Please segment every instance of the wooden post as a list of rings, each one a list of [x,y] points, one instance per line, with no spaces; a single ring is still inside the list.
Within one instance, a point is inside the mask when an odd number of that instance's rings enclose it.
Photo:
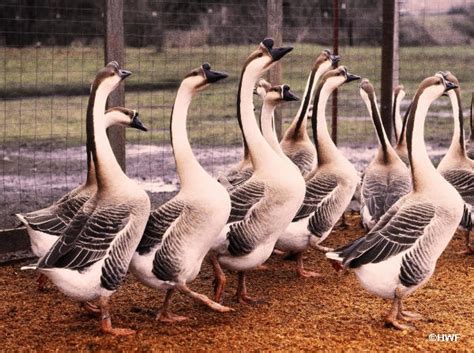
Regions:
[[[333,54],[338,55],[339,39],[339,0],[333,0]],[[337,120],[338,110],[338,91],[337,89],[333,91],[332,102],[332,113],[331,132],[331,136],[333,141],[337,146],[337,130],[338,124]]]
[[[395,0],[385,0],[383,3],[383,25],[382,48],[382,58],[381,81],[381,115],[384,128],[386,133],[390,140],[392,135],[392,121],[391,117],[392,111],[392,92],[393,86],[394,52],[394,34]]]
[[[399,1],[401,0],[395,0],[394,5],[394,38],[393,61],[393,87],[396,87],[399,83],[399,67],[400,69],[399,62],[399,10],[400,6]]]
[[[122,66],[124,57],[124,39],[123,16],[123,0],[105,0],[105,54],[104,52],[105,63],[115,60]],[[110,127],[107,132],[113,150],[118,162],[125,172],[125,129],[122,127]],[[107,107],[119,106],[124,106],[124,84],[122,83],[116,90],[109,95]]]
[[[283,0],[267,0],[267,35],[274,39],[275,46],[281,46],[282,42],[283,11]],[[270,71],[268,76],[269,80],[272,84],[282,84],[282,71],[281,64],[279,61]],[[278,137],[281,138],[282,134],[282,120],[281,113],[277,110],[275,113],[275,126],[276,132]]]

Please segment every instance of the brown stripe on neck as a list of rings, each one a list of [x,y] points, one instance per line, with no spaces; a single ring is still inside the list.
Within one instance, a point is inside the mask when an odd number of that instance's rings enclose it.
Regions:
[[[92,170],[92,159],[96,164],[96,150],[94,129],[93,112],[95,103],[96,93],[99,86],[97,82],[94,82],[91,88],[87,109],[86,120],[86,130],[87,140],[86,144],[87,162],[87,182],[91,181],[90,180],[90,175],[89,175]]]
[[[318,155],[320,150],[319,145],[319,143],[317,135],[317,119],[318,107],[320,103],[320,98],[322,87],[323,89],[324,82],[321,82],[317,87],[316,89],[313,107],[313,110],[311,118],[311,122],[313,134],[313,137],[316,149],[317,155]]]
[[[299,136],[301,127],[304,120],[305,119],[307,119],[307,111],[310,103],[312,87],[314,83],[315,75],[318,67],[313,67],[313,68],[310,74],[310,77],[308,85],[307,90],[305,93],[305,95],[301,104],[301,112],[299,117],[298,118],[296,126],[292,136],[295,139]]]
[[[237,96],[237,116],[239,125],[242,135],[243,142],[244,148],[244,159],[248,159],[249,157],[249,152],[248,145],[243,128],[241,114],[241,95],[243,80],[243,78],[247,65],[258,56],[261,51],[260,47],[250,55],[245,62],[242,69],[239,84]]]
[[[415,190],[416,182],[415,175],[414,171],[415,167],[413,164],[412,153],[412,149],[414,122],[418,103],[420,95],[421,95],[422,91],[417,91],[408,111],[408,116],[406,120],[406,138],[408,154],[409,161],[412,178],[413,186]]]
[[[374,123],[378,137],[382,147],[383,157],[384,164],[388,162],[388,160],[387,145],[384,136],[384,129],[381,120],[381,118],[377,109],[377,105],[375,100],[375,96],[374,92],[371,92],[368,96],[370,103],[372,115],[372,119]]]
[[[464,133],[464,121],[462,109],[461,105],[460,90],[459,88],[454,89],[456,97],[457,102],[456,103],[458,106],[458,118],[457,116],[459,123],[459,143],[462,154],[466,153],[465,152]],[[471,108],[472,110],[472,105]]]
[[[402,129],[400,133],[399,139],[397,142],[398,145],[405,141],[406,127],[409,114],[410,111],[412,107],[412,103],[411,101],[407,109],[407,110],[404,115],[402,122]]]
[[[394,95],[394,97],[392,109],[392,124],[394,131],[396,141],[397,143],[400,138],[401,137],[396,135],[399,133],[401,132],[397,131],[396,122],[396,109],[397,99],[399,94],[399,90],[395,90]]]
[[[473,107],[474,97],[474,93],[473,91],[471,98],[470,115],[470,139],[472,140],[474,137],[474,133],[473,116]]]
[[[91,161],[93,160],[96,173],[98,168],[98,164],[96,150],[96,146],[94,130],[94,108],[96,101],[97,91],[102,81],[114,74],[115,66],[113,65],[107,65],[98,72],[94,80],[92,85],[87,108],[86,123],[86,127],[87,141],[86,145],[87,157],[87,165],[88,171],[91,170]]]

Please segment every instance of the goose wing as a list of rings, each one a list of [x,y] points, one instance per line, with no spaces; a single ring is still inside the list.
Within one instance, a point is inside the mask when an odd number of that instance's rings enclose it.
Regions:
[[[356,268],[369,263],[377,263],[402,252],[413,246],[418,239],[423,236],[425,230],[433,221],[435,214],[435,207],[429,203],[423,203],[409,204],[402,200],[401,205],[395,204],[372,230],[366,235],[334,251],[339,257],[343,259],[343,265]]]
[[[362,203],[364,207],[366,207],[370,215],[377,220],[394,204],[403,196],[409,192],[411,188],[411,186],[409,178],[395,178],[388,180],[385,178],[381,178],[376,176],[366,175],[363,182],[362,193]]]
[[[314,153],[310,153],[312,152],[305,150],[301,150],[297,152],[289,156],[289,157],[292,161],[299,169],[302,175],[305,176],[309,174],[312,170],[315,157]]]
[[[255,181],[251,181],[246,183],[230,194],[231,198],[232,208],[228,223],[234,222],[230,225],[227,237],[229,243],[228,248],[229,253],[234,256],[243,256],[248,254],[255,248],[259,241],[259,236],[262,232],[259,212],[261,212],[261,208],[264,207],[263,203],[264,199],[265,187],[263,183]]]
[[[321,207],[324,202],[330,202],[331,196],[337,192],[338,184],[336,177],[329,174],[318,174],[306,182],[306,194],[302,205],[293,220],[294,222],[307,217],[313,213],[319,208]]]
[[[235,189],[230,192],[231,206],[231,212],[227,223],[229,223],[243,220],[246,216],[249,210],[257,203],[263,198],[265,190],[265,186],[263,182],[249,180]]]
[[[186,204],[181,200],[174,198],[161,206],[157,209],[151,212],[143,235],[138,247],[137,252],[141,255],[148,253],[153,248],[161,244],[164,235],[174,221],[175,222],[182,213]]]
[[[220,176],[218,179],[219,182],[225,186],[227,190],[232,190],[238,187],[247,181],[252,177],[253,173],[253,168],[249,167],[248,167],[241,170],[232,172],[224,176]]]
[[[465,202],[471,205],[474,205],[474,173],[472,170],[462,169],[452,169],[443,173],[443,177],[451,184],[452,184],[459,193]]]
[[[87,195],[78,195],[74,197],[65,199],[65,201],[56,203],[49,207],[26,214],[22,216],[33,230],[40,231],[47,234],[59,236],[63,233],[72,219],[89,198]]]
[[[64,233],[56,242],[50,250],[40,261],[38,268],[65,268],[77,270],[83,269],[104,258],[118,234],[122,232],[128,235],[130,229],[129,225],[130,221],[130,206],[125,204],[116,205],[105,207],[93,207],[90,201],[78,212],[66,229]]]

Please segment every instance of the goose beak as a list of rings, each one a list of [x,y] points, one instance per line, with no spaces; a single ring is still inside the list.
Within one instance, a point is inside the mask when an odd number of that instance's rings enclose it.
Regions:
[[[143,124],[138,117],[138,114],[135,114],[130,125],[130,127],[136,128],[136,129],[144,131],[148,131],[148,130]]]
[[[293,47],[279,47],[277,48],[273,48],[269,50],[271,56],[273,61],[277,61],[279,60],[288,53],[292,51],[293,49]]]
[[[286,101],[298,101],[299,99],[298,95],[297,97],[292,91],[288,89],[289,90],[284,90],[283,96],[283,100]]]
[[[119,71],[119,78],[120,76],[121,80],[123,80],[128,77],[132,74],[132,72],[127,70],[121,69]]]
[[[204,68],[204,72],[206,77],[207,83],[211,84],[228,77],[228,74],[223,72],[213,71],[209,69]]]
[[[361,77],[359,76],[348,73],[347,74],[346,79],[346,83],[357,80],[361,79]]]
[[[340,56],[338,55],[330,55],[330,58],[332,65],[336,65],[340,60]]]
[[[452,82],[447,80],[445,80],[445,91],[444,91],[445,93],[450,90],[458,88],[458,86]]]

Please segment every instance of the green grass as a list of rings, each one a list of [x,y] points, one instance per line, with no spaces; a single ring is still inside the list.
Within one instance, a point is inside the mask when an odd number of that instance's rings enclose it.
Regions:
[[[103,64],[102,49],[85,47],[56,48],[4,48],[0,50],[0,91],[6,99],[0,104],[0,138],[5,144],[27,143],[49,141],[67,141],[68,145],[76,145],[85,141],[85,127],[84,121],[87,96],[77,94],[87,92],[95,73]],[[201,145],[219,145],[236,144],[240,142],[240,134],[235,116],[235,98],[240,66],[254,46],[221,46],[215,47],[169,49],[161,54],[150,48],[138,49],[127,48],[125,67],[134,73],[126,82],[126,106],[139,110],[143,121],[150,129],[149,133],[128,131],[128,140],[143,143],[167,143],[169,139],[169,116],[179,80],[192,68],[198,66],[205,61],[209,61],[215,69],[229,72],[229,79],[211,87],[196,97],[191,106],[188,126],[191,142]],[[458,76],[462,85],[464,106],[468,106],[473,89],[474,71],[469,69],[474,59],[474,48],[470,46],[454,47],[404,48],[400,51],[400,82],[404,84],[410,98],[420,81],[439,70],[450,70]],[[357,83],[351,83],[339,89],[339,140],[343,143],[374,143],[374,134],[370,121],[355,118],[367,117],[367,111],[360,98]],[[302,95],[307,75],[312,62],[323,47],[315,45],[298,44],[292,53],[283,60],[284,81],[289,84],[297,94]],[[348,67],[350,72],[367,77],[379,88],[381,49],[372,47],[340,48],[342,63]],[[451,119],[437,119],[435,123],[429,124],[426,135],[450,136]],[[285,106],[282,113],[287,124],[296,111],[298,105],[293,103]],[[450,110],[448,100],[444,98],[431,110],[438,112]]]

